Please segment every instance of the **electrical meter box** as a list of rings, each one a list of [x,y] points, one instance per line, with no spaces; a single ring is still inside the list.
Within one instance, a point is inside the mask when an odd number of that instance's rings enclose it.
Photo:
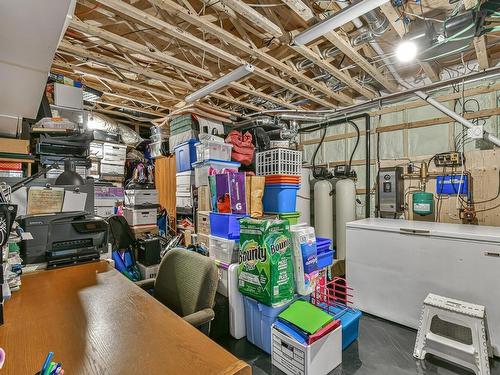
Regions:
[[[404,211],[404,194],[403,171],[403,167],[393,167],[391,168],[380,168],[378,173],[377,184],[377,206],[380,217],[395,217]]]

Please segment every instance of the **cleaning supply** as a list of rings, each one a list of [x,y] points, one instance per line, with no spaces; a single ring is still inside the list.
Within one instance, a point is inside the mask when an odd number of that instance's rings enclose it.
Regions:
[[[318,259],[315,232],[313,227],[300,225],[291,225],[290,230],[292,238],[293,261],[296,289],[298,294],[303,295],[308,295],[313,292],[319,275],[318,264]]]
[[[291,243],[288,221],[278,220],[262,220],[245,218],[240,220],[240,241],[239,264],[239,288],[241,293],[270,306],[277,306],[292,299],[295,291]]]

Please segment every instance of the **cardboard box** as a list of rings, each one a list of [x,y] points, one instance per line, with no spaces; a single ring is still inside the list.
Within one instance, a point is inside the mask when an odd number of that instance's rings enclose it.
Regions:
[[[157,277],[158,270],[159,268],[159,264],[147,267],[138,262],[137,263],[138,267],[141,274],[142,279],[144,280]]]
[[[197,218],[198,232],[199,234],[210,235],[210,218],[209,216],[210,212],[208,211],[198,211],[197,214]]]
[[[159,233],[159,229],[157,225],[148,225],[144,226],[131,226],[130,228],[135,239],[142,239],[146,238],[148,234],[154,235],[158,235]]]
[[[211,203],[210,187],[206,185],[198,187],[198,210],[203,211],[211,211],[211,206],[210,201]]]
[[[29,154],[29,140],[14,139],[6,138],[0,138],[0,148],[1,152],[20,154]]]

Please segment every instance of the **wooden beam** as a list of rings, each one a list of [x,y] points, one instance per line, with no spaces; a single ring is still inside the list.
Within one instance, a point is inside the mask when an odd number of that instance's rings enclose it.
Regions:
[[[283,34],[279,26],[275,24],[248,5],[240,0],[220,0],[221,4],[226,6],[233,10],[233,11],[249,21],[251,24],[256,26],[269,33],[276,38],[280,38]]]
[[[371,76],[390,92],[394,92],[398,91],[398,86],[387,79],[382,73],[379,68],[376,67],[370,63],[358,52],[338,34],[333,31],[331,31],[325,34],[325,38],[331,42],[335,46],[350,59],[362,69]]]
[[[265,100],[272,102],[289,109],[299,110],[302,109],[298,106],[293,105],[277,97],[274,97],[249,87],[243,84],[235,82],[229,85],[231,87],[237,90],[253,96],[259,97]]]
[[[96,37],[121,46],[135,52],[154,59],[180,68],[188,72],[194,73],[206,78],[213,78],[212,74],[207,70],[171,56],[163,52],[152,50],[146,46],[102,29],[78,20],[72,19],[70,22],[69,27],[80,32]]]
[[[224,95],[216,93],[213,93],[208,96],[210,96],[226,102],[238,105],[242,107],[250,109],[258,112],[264,110],[264,108],[259,107],[243,101],[238,100],[234,98],[229,97],[228,95]]]
[[[256,58],[270,66],[275,68],[280,71],[302,83],[322,93],[328,98],[333,99],[345,104],[352,104],[352,99],[346,95],[341,93],[333,93],[326,85],[315,81],[297,71],[292,69],[284,63],[278,60],[261,50],[254,49],[251,44],[241,39],[224,29],[205,20],[197,15],[190,12],[185,8],[170,0],[149,0],[149,2],[198,27],[206,32],[216,36],[232,47],[249,54],[252,58]],[[285,85],[290,86],[288,82],[276,76],[272,80],[278,85]],[[262,70],[256,70],[254,73],[264,78],[269,77],[269,73],[261,75]],[[315,102],[314,95],[306,92],[305,98]],[[297,90],[291,90],[303,95],[304,89],[299,93]],[[332,108],[335,107],[330,103],[327,107]]]
[[[58,50],[72,54],[104,65],[113,67],[127,71],[160,81],[172,86],[185,89],[193,89],[192,85],[188,82],[172,78],[162,74],[157,73],[151,69],[145,68],[139,65],[133,65],[109,56],[74,45],[63,39],[58,46]]]
[[[367,98],[372,99],[376,97],[375,93],[360,84],[343,72],[324,60],[319,53],[313,51],[309,48],[301,45],[293,46],[296,51],[306,58],[312,61],[316,65],[321,68],[325,70],[344,83],[351,87],[362,95]]]
[[[406,34],[406,29],[404,24],[399,14],[396,10],[392,5],[390,1],[380,6],[382,11],[389,21],[392,27],[401,38]],[[429,79],[433,82],[437,82],[440,80],[439,71],[433,64],[427,62],[417,61]]]
[[[67,72],[77,72],[84,75],[88,75],[97,78],[102,79],[113,84],[122,85],[126,87],[152,93],[163,97],[169,100],[172,100],[177,102],[181,100],[158,88],[138,83],[134,81],[129,80],[121,81],[117,80],[115,76],[106,73],[101,71],[82,66],[78,66],[74,64],[55,61],[52,66],[51,70],[57,70]]]
[[[103,96],[108,96],[120,98],[139,103],[164,109],[169,110],[173,109],[171,108],[173,107],[168,106],[146,99],[140,97],[134,96],[120,92],[115,92],[103,91]]]
[[[301,0],[280,0],[284,3],[294,12],[302,19],[307,23],[310,20],[314,18],[314,14],[310,8]]]
[[[475,49],[478,62],[481,69],[488,69],[490,66],[488,55],[487,47],[486,43],[486,39],[485,35],[482,35],[482,36],[474,38],[474,47]]]
[[[159,117],[164,117],[168,114],[138,107],[130,106],[118,103],[108,102],[110,101],[97,100],[99,101],[94,101],[93,103],[124,109],[138,112],[148,114]]]

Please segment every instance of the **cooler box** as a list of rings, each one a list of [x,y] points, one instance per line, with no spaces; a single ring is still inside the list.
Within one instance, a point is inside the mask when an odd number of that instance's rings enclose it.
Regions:
[[[176,160],[176,172],[182,172],[191,170],[191,164],[196,162],[196,150],[195,145],[198,141],[196,139],[192,139],[188,141],[177,145],[174,149]]]
[[[245,314],[246,334],[248,341],[255,345],[269,354],[271,353],[271,327],[277,319],[277,316],[291,304],[293,300],[286,303],[278,307],[271,307],[261,303],[247,296],[243,296],[245,308]]]

